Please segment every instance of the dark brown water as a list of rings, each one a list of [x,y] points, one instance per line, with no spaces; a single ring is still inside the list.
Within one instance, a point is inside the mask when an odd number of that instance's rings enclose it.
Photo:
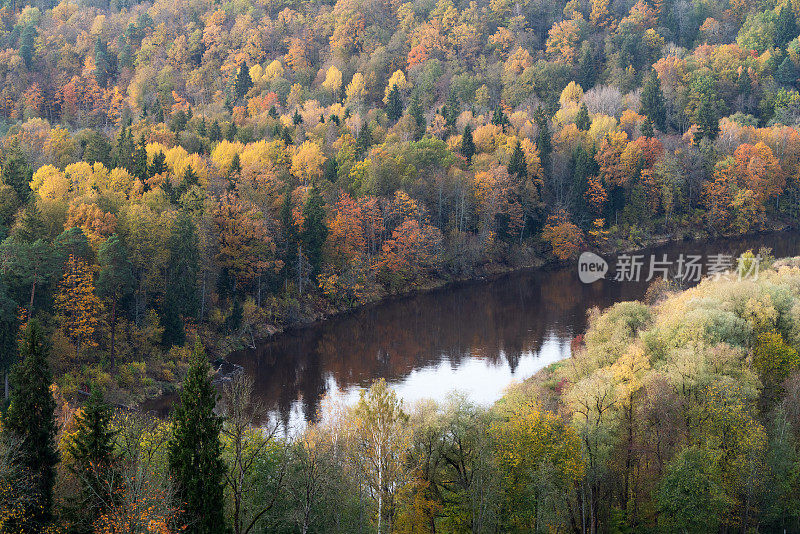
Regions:
[[[230,360],[243,366],[254,379],[257,396],[271,411],[271,417],[289,429],[302,427],[304,422],[316,419],[323,395],[336,394],[351,402],[376,378],[384,377],[408,405],[422,398],[444,399],[451,391],[463,392],[476,402],[488,404],[498,399],[509,384],[526,379],[548,364],[570,356],[571,341],[586,328],[586,311],[596,306],[605,308],[619,301],[641,299],[649,283],[643,280],[638,283],[601,280],[586,285],[579,281],[576,263],[553,270],[536,270],[514,273],[494,280],[455,284],[435,291],[372,305],[313,326],[283,333],[251,350],[235,353]],[[645,251],[642,279],[647,276],[650,253],[674,261],[682,254],[709,255],[724,253],[736,255],[748,249],[770,246],[777,257],[800,255],[800,236],[794,231],[748,238],[672,244]],[[610,257],[611,271],[607,276],[613,279],[615,257]]]
[[[317,420],[321,399],[328,394],[341,396],[345,402],[355,402],[361,390],[377,378],[384,377],[408,405],[425,398],[442,400],[452,391],[460,391],[476,402],[489,404],[497,400],[511,383],[524,380],[551,363],[570,356],[572,340],[586,329],[586,312],[593,307],[605,308],[619,301],[642,299],[646,289],[651,254],[675,263],[681,255],[701,255],[705,275],[709,256],[722,253],[736,256],[749,249],[772,248],[774,257],[800,256],[800,234],[794,231],[746,238],[672,244],[643,251],[642,281],[636,282],[614,282],[616,257],[609,257],[610,271],[605,279],[589,284],[580,283],[576,262],[558,269],[517,272],[494,280],[456,284],[430,292],[372,305],[313,326],[286,332],[260,344],[256,349],[239,352],[230,357],[254,378],[257,397],[269,410],[269,418],[289,432],[303,427],[306,421]]]

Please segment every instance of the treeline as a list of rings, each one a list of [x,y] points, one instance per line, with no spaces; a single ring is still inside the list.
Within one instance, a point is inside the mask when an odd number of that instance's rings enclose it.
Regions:
[[[590,2],[369,2],[304,3],[118,2],[4,3],[0,10],[0,313],[0,344],[4,371],[15,359],[17,332],[38,317],[54,347],[53,374],[70,400],[92,382],[101,383],[116,402],[151,396],[183,378],[188,364],[187,336],[200,335],[214,353],[225,353],[286,326],[403,291],[555,258],[567,259],[586,248],[639,246],[656,236],[738,235],[799,222],[800,158],[798,71],[800,64],[796,3],[698,3],[594,0]]]
[[[212,386],[203,346],[196,342],[179,400],[169,420],[158,420],[137,412],[112,412],[97,386],[79,409],[72,408],[51,383],[45,336],[36,320],[29,324],[20,350],[24,358],[11,375],[14,395],[0,434],[0,528],[5,532],[287,532],[673,532],[700,533],[737,531],[796,532],[800,530],[800,360],[797,349],[800,339],[800,258],[773,262],[768,256],[758,279],[739,279],[733,273],[683,292],[672,292],[668,284],[655,282],[643,302],[625,302],[592,314],[588,332],[575,342],[576,354],[512,389],[492,407],[477,406],[455,394],[441,405],[428,400],[405,407],[383,380],[374,383],[352,407],[327,398],[317,422],[291,438],[274,432],[252,394],[252,380],[242,374],[226,385],[220,397]],[[756,258],[749,253],[739,259],[745,271]]]

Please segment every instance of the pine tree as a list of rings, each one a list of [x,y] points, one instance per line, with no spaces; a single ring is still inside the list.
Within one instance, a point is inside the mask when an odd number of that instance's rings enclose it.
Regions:
[[[9,371],[16,360],[17,352],[17,340],[18,328],[17,307],[16,303],[9,295],[5,284],[0,279],[0,370],[3,374],[3,380],[4,398],[8,399],[9,393]]]
[[[551,132],[549,126],[549,121],[543,110],[539,109],[536,113],[536,123],[538,128],[537,141],[536,145],[539,153],[541,165],[545,175],[549,176],[550,170],[550,158],[552,150]]]
[[[506,170],[510,176],[515,176],[521,179],[527,176],[527,165],[525,155],[521,147],[521,143],[518,139]]]
[[[709,95],[702,95],[700,103],[696,115],[696,122],[698,129],[695,135],[695,141],[699,143],[700,139],[705,138],[714,141],[718,135],[719,129],[719,119],[714,105]]]
[[[226,132],[225,139],[230,142],[234,142],[238,131],[237,125],[232,121],[228,126]]]
[[[641,134],[645,137],[650,138],[654,136],[654,128],[653,123],[648,116],[644,121],[641,127]]]
[[[223,481],[225,467],[221,457],[220,433],[222,421],[214,412],[217,395],[209,377],[210,367],[202,346],[197,339],[190,364],[181,392],[180,401],[173,414],[174,431],[168,446],[169,466],[178,494],[178,507],[184,510],[185,522],[190,525],[190,531],[196,534],[216,534],[224,530],[223,506],[224,508]]]
[[[239,67],[237,75],[234,84],[234,93],[237,100],[242,99],[252,87],[253,83],[249,73],[249,69],[243,62]]]
[[[399,89],[397,85],[394,84],[388,96],[386,109],[389,120],[393,122],[398,120],[402,115],[403,107]]]
[[[326,216],[324,206],[324,200],[315,186],[310,192],[303,211],[304,220],[300,237],[303,246],[303,250],[312,268],[312,275],[317,275],[320,273],[323,256],[323,249],[328,233],[328,229],[325,223]]]
[[[20,202],[26,203],[31,193],[30,183],[33,173],[22,154],[13,153],[8,157],[0,161],[0,177],[3,183],[13,188]]]
[[[197,281],[199,269],[198,239],[194,224],[188,214],[182,212],[178,216],[168,241],[168,247],[169,255],[167,273],[167,280],[164,300],[163,321],[164,331],[162,340],[165,346],[182,345],[185,341],[185,335],[183,323],[185,317],[191,317],[196,315],[198,306]]]
[[[576,118],[576,125],[579,130],[584,131],[588,131],[591,126],[591,120],[589,115],[588,108],[585,103],[581,103],[578,114]]]
[[[148,178],[148,170],[146,145],[143,135],[137,144],[133,159],[133,167],[132,174],[139,179],[143,181]]]
[[[775,45],[783,49],[793,38],[797,37],[798,31],[797,23],[791,2],[784,2],[779,11],[777,20],[775,24]]]
[[[295,109],[292,120],[294,125],[298,125],[302,123],[303,119],[301,115],[299,114],[299,110]]]
[[[476,151],[476,149],[472,133],[472,128],[470,124],[467,124],[465,127],[464,132],[462,136],[461,149],[461,153],[466,159],[468,163],[471,163],[472,158]]]
[[[20,41],[19,55],[22,58],[26,68],[30,70],[33,65],[33,57],[35,50],[34,44],[38,32],[35,26],[29,23],[22,30]]]
[[[653,72],[648,78],[642,90],[640,112],[644,115],[648,117],[659,130],[664,131],[666,120],[666,110],[665,101],[657,75]]]
[[[508,117],[499,106],[495,110],[493,114],[492,120],[492,124],[501,126],[504,133],[506,128],[510,123]]]
[[[222,139],[222,135],[221,128],[218,121],[215,119],[212,123],[209,132],[209,140],[212,142],[218,142]]]
[[[105,403],[102,392],[97,385],[93,384],[88,398],[82,409],[76,416],[76,430],[68,446],[68,450],[73,460],[71,468],[80,481],[83,492],[83,504],[89,508],[89,514],[94,518],[99,516],[113,496],[113,490],[111,486],[114,482],[113,470],[115,466],[114,442],[115,432],[110,429],[110,421],[112,413],[110,406]]]
[[[128,251],[117,234],[113,234],[101,245],[98,254],[100,269],[97,285],[98,295],[111,301],[110,334],[110,359],[112,370],[115,366],[115,334],[119,301],[132,293],[134,286],[133,268],[128,258]]]
[[[20,461],[33,483],[36,494],[32,496],[31,507],[26,514],[32,524],[22,526],[21,532],[38,532],[50,521],[52,513],[53,488],[59,455],[55,444],[56,426],[54,413],[56,405],[50,390],[52,379],[49,363],[44,332],[36,319],[32,319],[28,324],[19,352],[21,361],[14,366],[11,376],[13,391],[12,401],[3,420],[4,434],[20,444]]]
[[[420,104],[418,94],[415,92],[408,109],[409,113],[414,120],[415,128],[414,137],[416,141],[422,138],[426,132],[427,126],[423,111]]]
[[[163,108],[159,99],[156,99],[153,105],[153,109],[151,113],[156,123],[162,123],[164,120],[164,113]]]
[[[153,160],[148,169],[149,178],[163,173],[167,171],[166,158],[165,154],[161,151],[160,151],[153,155]]]

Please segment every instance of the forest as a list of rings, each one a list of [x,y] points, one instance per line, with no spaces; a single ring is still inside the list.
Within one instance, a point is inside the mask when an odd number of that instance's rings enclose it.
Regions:
[[[38,0],[0,2],[0,370],[4,377],[0,463],[0,529],[4,532],[509,532],[763,532],[798,531],[798,344],[798,266],[787,259],[756,282],[708,281],[681,294],[656,285],[645,303],[624,303],[592,316],[590,331],[575,343],[575,355],[485,408],[458,397],[443,405],[404,406],[386,383],[377,382],[354,407],[326,404],[320,422],[292,441],[263,428],[247,379],[235,380],[218,399],[208,380],[209,362],[276,332],[393,295],[571,258],[583,251],[627,250],[658,242],[797,228],[800,217],[800,3],[796,0],[471,0],[181,0]],[[169,421],[128,409],[142,400],[177,391],[182,399]]]
[[[290,438],[265,423],[248,375],[242,373],[224,386],[221,397],[210,381],[208,359],[200,342],[195,342],[178,404],[168,420],[132,410],[113,410],[95,385],[87,401],[75,409],[51,383],[50,350],[43,327],[36,318],[27,325],[20,349],[23,360],[13,371],[14,396],[4,416],[0,445],[0,526],[3,532],[192,533],[338,533],[530,532],[625,533],[800,532],[800,319],[800,259],[769,259],[758,279],[741,279],[734,274],[706,279],[693,289],[677,291],[663,281],[652,284],[643,302],[621,302],[604,311],[593,309],[587,333],[575,340],[573,355],[511,389],[493,407],[480,406],[455,393],[444,402],[423,401],[408,407],[382,379],[374,383],[353,406],[328,397],[319,420]],[[756,260],[751,252],[739,258],[744,265]]]
[[[742,234],[796,226],[800,215],[800,121],[798,3],[572,0],[564,5],[548,2],[359,1],[319,2],[92,2],[81,0],[24,5],[7,0],[0,9],[0,365],[5,375],[17,357],[18,332],[37,317],[53,350],[53,379],[68,400],[83,399],[93,383],[102,386],[113,403],[131,404],[176,388],[187,372],[192,338],[198,335],[215,358],[280,330],[395,294],[572,257],[581,250],[623,250],[665,240]]]

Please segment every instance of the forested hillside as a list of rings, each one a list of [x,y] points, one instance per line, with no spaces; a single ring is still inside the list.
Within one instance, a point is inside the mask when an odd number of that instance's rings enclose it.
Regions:
[[[26,362],[12,375],[16,387],[0,441],[0,525],[4,532],[201,533],[247,532],[404,533],[529,532],[626,533],[800,532],[800,293],[800,257],[766,264],[758,279],[712,278],[685,292],[671,292],[663,282],[652,285],[644,302],[620,302],[604,312],[593,311],[586,335],[575,343],[575,354],[511,390],[492,407],[479,406],[456,394],[443,404],[428,401],[406,406],[383,380],[376,383],[351,407],[329,398],[322,409],[321,420],[290,439],[272,432],[252,394],[252,379],[242,374],[226,385],[217,404],[203,347],[196,344],[179,405],[168,422],[135,412],[111,411],[97,387],[83,406],[75,411],[56,390],[48,391],[47,350],[39,322],[31,321],[21,348]]]
[[[336,3],[162,1],[135,3],[115,0],[109,4],[78,1],[24,5],[7,1],[0,10],[0,232],[0,317],[5,368],[14,358],[18,327],[38,315],[57,351],[56,379],[69,397],[98,380],[124,398],[151,395],[186,372],[186,333],[199,332],[218,354],[291,324],[402,291],[573,255],[583,249],[640,245],[654,238],[746,233],[798,222],[800,139],[798,134],[800,55],[796,2],[567,2],[340,1]]]

